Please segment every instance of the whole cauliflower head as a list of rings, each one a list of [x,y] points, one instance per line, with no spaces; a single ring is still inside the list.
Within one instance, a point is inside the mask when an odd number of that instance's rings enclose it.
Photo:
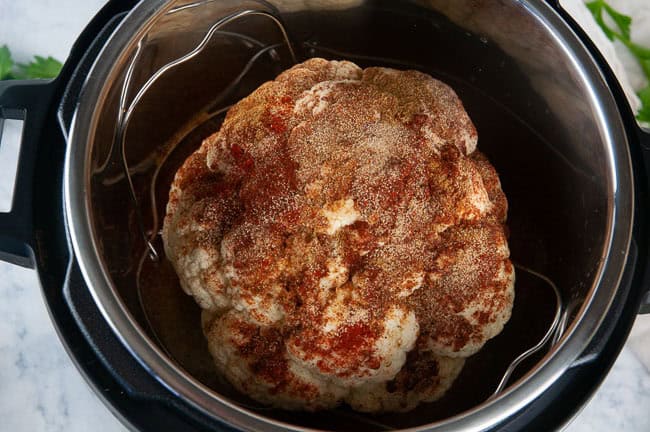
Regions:
[[[261,402],[286,409],[324,410],[345,402],[356,410],[372,412],[409,410],[421,402],[440,399],[460,372],[465,358],[477,352],[487,340],[499,333],[509,318],[514,296],[514,273],[504,232],[507,203],[494,168],[476,148],[477,133],[453,89],[423,73],[374,67],[362,69],[350,62],[311,59],[282,73],[231,108],[220,130],[205,141],[177,172],[170,191],[163,233],[166,254],[176,269],[182,287],[203,309],[203,330],[218,370],[240,391]]]

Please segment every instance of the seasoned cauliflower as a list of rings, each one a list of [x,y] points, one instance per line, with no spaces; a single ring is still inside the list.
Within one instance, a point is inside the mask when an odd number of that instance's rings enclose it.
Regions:
[[[243,393],[265,404],[287,409],[325,410],[346,401],[353,409],[366,412],[403,411],[442,397],[461,371],[465,358],[477,352],[487,340],[500,332],[509,318],[514,296],[514,273],[504,232],[507,204],[494,168],[476,149],[477,133],[453,89],[423,73],[379,68],[362,69],[350,62],[312,59],[282,73],[231,108],[220,130],[206,140],[178,171],[171,188],[163,232],[166,255],[174,266],[184,290],[203,308],[203,330],[218,371]]]

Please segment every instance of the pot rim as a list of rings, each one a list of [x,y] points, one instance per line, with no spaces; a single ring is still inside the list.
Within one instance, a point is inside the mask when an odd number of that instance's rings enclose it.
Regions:
[[[67,226],[76,258],[91,295],[102,315],[119,340],[147,371],[174,394],[209,416],[245,430],[312,430],[265,417],[238,405],[221,396],[172,363],[139,326],[115,291],[95,238],[89,192],[91,143],[99,115],[96,106],[102,106],[107,96],[109,83],[114,81],[120,68],[127,60],[124,52],[130,52],[156,19],[173,7],[173,2],[165,0],[143,0],[134,7],[102,48],[84,82],[70,130],[64,168],[64,197]],[[608,192],[606,236],[597,273],[585,302],[560,342],[530,371],[497,397],[447,419],[409,429],[416,432],[434,427],[441,431],[459,430],[478,431],[493,427],[524,408],[551,386],[571,365],[589,344],[608,311],[617,291],[628,256],[632,232],[634,209],[633,174],[626,132],[617,106],[597,63],[584,45],[563,20],[548,4],[540,0],[516,4],[535,17],[538,23],[546,28],[573,64],[589,95],[607,152]]]

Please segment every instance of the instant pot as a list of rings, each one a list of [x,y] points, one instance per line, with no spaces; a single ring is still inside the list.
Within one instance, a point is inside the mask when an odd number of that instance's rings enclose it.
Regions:
[[[24,126],[12,209],[0,216],[0,259],[37,270],[51,317],[67,351],[96,393],[125,425],[136,430],[437,430],[549,430],[563,427],[591,397],[617,357],[638,312],[650,311],[649,204],[650,135],[639,127],[617,81],[595,46],[555,1],[452,0],[276,0],[262,1],[117,0],[108,2],[78,38],[59,77],[52,81],[0,82],[0,119],[22,119]],[[555,315],[553,292],[538,279],[518,270],[514,314],[504,331],[471,360],[446,397],[408,413],[370,416],[345,409],[310,414],[268,409],[239,394],[214,375],[200,329],[198,307],[179,290],[174,274],[161,254],[159,226],[173,172],[206,136],[218,129],[225,108],[293,64],[294,51],[298,61],[314,56],[424,71],[454,87],[479,131],[479,146],[498,170],[510,206],[508,220],[512,260],[553,282],[561,294],[563,333],[517,367],[504,392],[491,396],[511,360],[540,340]]]

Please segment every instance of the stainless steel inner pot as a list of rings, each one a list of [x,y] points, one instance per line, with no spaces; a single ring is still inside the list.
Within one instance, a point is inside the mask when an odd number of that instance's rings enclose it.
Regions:
[[[396,428],[451,430],[485,430],[526,407],[572,365],[594,336],[616,293],[630,243],[633,209],[633,181],[626,137],[615,102],[592,57],[563,20],[545,2],[447,0],[393,1],[342,0],[210,1],[198,5],[188,1],[143,0],[131,11],[105,45],[86,80],[74,118],[66,158],[65,177],[66,213],[74,250],[85,279],[102,314],[127,349],[160,382],[201,411],[239,428],[263,430],[318,428],[376,430],[379,423]],[[143,37],[141,57],[132,79],[131,96],[161,66],[193,49],[215,21],[233,12],[248,9],[266,10],[283,20],[300,60],[315,56],[350,59],[363,66],[376,65],[420,69],[454,87],[479,131],[479,147],[498,169],[510,206],[508,219],[512,259],[549,277],[560,287],[565,305],[573,305],[565,337],[549,351],[522,365],[505,393],[486,402],[509,362],[539,339],[552,319],[553,293],[533,278],[519,271],[514,314],[506,329],[471,360],[446,398],[406,414],[373,417],[357,415],[343,408],[332,413],[305,414],[266,409],[240,395],[214,376],[200,328],[198,307],[181,292],[169,264],[148,261],[121,163],[120,149],[114,145],[119,108],[118,103],[128,65]],[[201,55],[164,75],[147,92],[135,110],[126,135],[125,153],[147,230],[154,226],[151,196],[155,196],[158,221],[163,213],[171,177],[184,158],[220,125],[221,117],[208,115],[217,108],[239,99],[292,64],[285,47],[277,48],[277,57],[262,55],[234,93],[215,101],[259,48],[240,39],[216,34]],[[229,24],[226,29],[270,44],[283,42],[276,26],[264,17],[250,16]],[[151,184],[166,148],[179,144],[165,164],[152,191]]]

